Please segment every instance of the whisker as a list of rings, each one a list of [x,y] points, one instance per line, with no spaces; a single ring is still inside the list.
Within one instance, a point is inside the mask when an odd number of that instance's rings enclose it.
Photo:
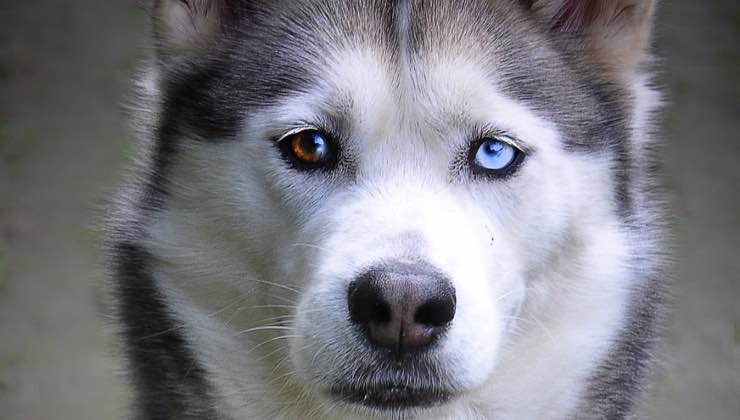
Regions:
[[[507,297],[511,295],[517,291],[516,289],[513,289],[499,296],[493,301],[494,303],[506,298]]]
[[[287,356],[282,357],[275,365],[271,371],[271,375],[278,371],[282,364],[289,359],[289,355],[285,355]]]
[[[272,379],[271,383],[272,382],[274,383],[280,379],[292,376],[293,375],[298,372],[296,370],[292,370],[284,374],[279,376]],[[286,387],[290,385],[290,380],[286,379],[280,389],[278,390],[277,395],[281,395],[284,391]]]
[[[271,304],[269,305],[258,305],[249,307],[249,309],[263,309],[267,308],[298,309],[298,305],[289,305]],[[312,309],[304,309],[300,312],[304,314],[317,313],[321,313],[323,309],[319,308],[314,308]],[[248,308],[243,308],[246,309]]]
[[[555,339],[553,335],[550,331],[534,314],[527,312],[527,314],[530,319],[528,320],[534,323],[534,324],[538,326],[544,331],[551,341],[551,342],[555,343]]]
[[[257,309],[276,308],[282,308],[297,309],[297,305],[282,305],[272,304],[270,305],[260,305],[252,306],[249,308],[253,309]]]
[[[268,325],[269,322],[276,321],[285,321],[285,322],[294,320],[295,318],[294,316],[290,315],[280,315],[282,316],[277,316],[266,318],[260,320],[255,322],[256,325]]]
[[[213,317],[218,315],[226,311],[241,301],[247,298],[247,295],[240,295],[231,301],[223,307],[207,314],[207,317]],[[135,339],[138,341],[147,340],[153,338],[184,328],[187,324],[183,323],[164,330],[144,336]]]
[[[313,357],[311,361],[311,365],[315,365],[314,364],[317,358],[320,354],[322,352],[332,344],[331,340],[330,342],[328,342],[319,348]]]
[[[300,291],[294,288],[281,284],[268,281],[259,279],[252,279],[255,281],[266,284],[272,286],[284,289],[295,293],[300,295],[301,293]]]
[[[181,325],[174,326],[170,328],[154,333],[145,336],[139,337],[134,340],[138,341],[142,341],[157,337],[185,327],[187,325],[185,324],[179,324]]]
[[[252,332],[267,330],[292,330],[292,328],[283,326],[271,325],[267,325],[269,326],[261,326],[255,327],[240,331],[232,335],[234,336],[234,337]]]
[[[279,347],[274,350],[266,354],[258,359],[260,362],[270,358],[271,356],[284,350],[284,348],[280,347]]]
[[[326,248],[315,244],[307,243],[295,243],[290,246],[298,247],[299,246],[305,247],[312,248],[328,252],[330,251]]]
[[[282,339],[299,338],[303,336],[301,335],[291,334],[293,335],[284,335],[271,338],[258,344],[250,349],[249,352],[251,352],[263,346],[275,341]]]
[[[298,373],[294,370],[292,371],[291,371],[273,378],[272,377],[272,381],[276,381],[283,378],[293,375],[296,373]]]
[[[227,327],[231,325],[231,322],[247,307],[239,307],[225,320],[225,324]]]
[[[258,305],[256,306],[249,306],[241,307],[234,311],[225,322],[226,327],[230,325],[236,317],[244,311],[250,309],[275,308],[284,308],[295,309],[298,307],[294,305]],[[283,319],[286,321],[293,321],[297,318],[292,314],[285,314],[267,318],[266,318],[256,322],[258,325],[268,322]],[[310,309],[308,310],[304,310],[301,312],[307,314],[312,313],[320,313],[322,309]]]
[[[255,322],[259,325],[263,325],[268,322],[271,321],[283,319],[294,319],[294,315],[286,314],[285,315],[281,315],[263,319]],[[234,311],[229,317],[226,321],[226,325],[228,325],[240,314],[247,309],[254,308],[254,306],[243,306]]]
[[[290,298],[278,295],[271,294],[266,297],[268,297],[274,299],[280,300],[286,303],[296,305],[297,303],[296,301]]]
[[[243,294],[238,296],[229,303],[220,309],[214,311],[207,314],[208,317],[213,317],[218,315],[226,311],[235,305],[249,298],[249,294]]]

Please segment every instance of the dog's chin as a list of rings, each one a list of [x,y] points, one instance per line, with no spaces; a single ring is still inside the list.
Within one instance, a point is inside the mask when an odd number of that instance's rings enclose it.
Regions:
[[[370,387],[360,387],[340,384],[332,386],[328,392],[329,396],[336,402],[365,407],[372,410],[385,411],[396,411],[431,408],[447,404],[454,396],[454,391],[445,389],[425,388],[421,387],[417,388],[403,385],[389,383]]]

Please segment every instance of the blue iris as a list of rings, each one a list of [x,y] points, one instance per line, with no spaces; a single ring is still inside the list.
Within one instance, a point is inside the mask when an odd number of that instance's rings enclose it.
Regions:
[[[509,144],[500,140],[494,139],[487,139],[479,146],[474,159],[475,164],[484,169],[495,171],[503,171],[512,165],[517,158],[518,150]]]

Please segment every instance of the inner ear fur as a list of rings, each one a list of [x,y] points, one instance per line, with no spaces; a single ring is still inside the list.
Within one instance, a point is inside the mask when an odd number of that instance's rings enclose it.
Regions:
[[[629,78],[635,74],[649,46],[651,29],[655,6],[655,0],[523,0],[525,4],[542,24],[546,25],[553,34],[562,36],[570,41],[576,53],[589,55],[594,61],[621,78]]]
[[[154,33],[160,58],[166,61],[198,52],[208,47],[235,15],[237,0],[154,0],[152,14]]]

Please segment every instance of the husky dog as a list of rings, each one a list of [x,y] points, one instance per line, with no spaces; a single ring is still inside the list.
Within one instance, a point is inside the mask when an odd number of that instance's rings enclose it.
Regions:
[[[156,54],[141,81],[143,140],[140,159],[111,216],[108,238],[116,307],[135,395],[134,416],[141,419],[613,419],[633,417],[647,382],[662,306],[664,245],[660,196],[656,192],[651,120],[660,101],[646,73],[653,4],[650,0],[158,0],[152,6]]]

